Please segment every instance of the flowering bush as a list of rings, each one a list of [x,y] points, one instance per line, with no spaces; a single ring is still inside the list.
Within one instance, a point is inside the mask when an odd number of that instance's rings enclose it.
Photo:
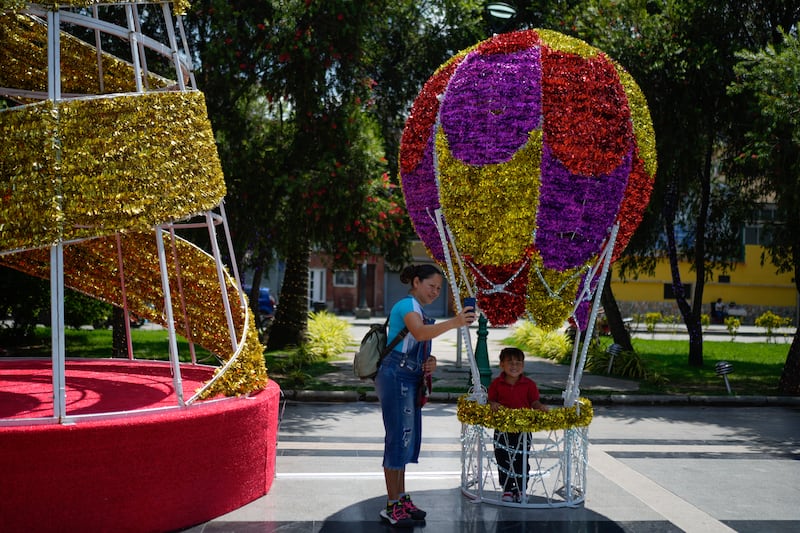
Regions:
[[[774,330],[781,327],[785,327],[791,325],[791,318],[786,318],[775,314],[768,310],[764,313],[755,319],[755,325],[764,329],[767,337],[767,342],[770,342],[774,336]]]

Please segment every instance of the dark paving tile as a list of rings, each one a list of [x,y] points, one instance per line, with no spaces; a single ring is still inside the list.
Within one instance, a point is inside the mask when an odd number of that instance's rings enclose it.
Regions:
[[[765,532],[776,533],[794,533],[800,531],[800,521],[792,520],[786,520],[782,521],[778,520],[733,520],[729,521],[722,521],[728,526],[740,533],[761,533]]]
[[[501,520],[493,522],[455,520],[450,522],[440,521],[421,523],[410,529],[395,528],[383,522],[376,520],[370,521],[281,522],[224,522],[218,521],[184,531],[183,533],[381,533],[403,531],[438,533],[620,533],[677,533],[681,530],[668,522],[659,521],[625,522],[617,523],[610,521],[581,521]],[[781,529],[773,530],[767,528],[758,531],[785,531]]]

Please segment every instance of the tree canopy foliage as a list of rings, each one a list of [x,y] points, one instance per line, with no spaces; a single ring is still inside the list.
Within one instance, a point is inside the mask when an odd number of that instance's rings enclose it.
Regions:
[[[195,3],[187,21],[198,42],[199,84],[206,96],[229,189],[226,205],[238,256],[251,260],[243,264],[260,271],[276,255],[286,259],[286,272],[276,319],[269,337],[272,348],[301,342],[306,319],[308,258],[311,249],[328,254],[334,266],[352,267],[369,253],[382,256],[391,264],[400,265],[408,259],[408,240],[412,234],[396,179],[396,153],[405,112],[422,83],[445,58],[439,55],[460,38],[471,45],[480,19],[479,2],[435,2],[343,0],[241,1],[202,0]]]
[[[747,120],[740,123],[739,135],[732,138],[729,171],[731,178],[761,203],[769,199],[775,208],[775,216],[762,222],[768,239],[765,244],[765,254],[780,272],[793,272],[797,292],[800,293],[800,220],[800,104],[800,43],[795,25],[790,34],[779,28],[781,40],[757,50],[745,50],[737,54],[739,61],[734,68],[737,78],[729,89],[732,96],[740,96],[745,105]],[[796,333],[779,384],[781,392],[789,394],[800,394],[800,338]]]
[[[282,310],[295,309],[281,342],[297,341],[304,326],[308,249],[330,252],[337,263],[352,266],[366,252],[384,255],[391,261],[403,262],[403,243],[410,234],[396,180],[399,138],[410,104],[435,68],[458,51],[477,42],[494,30],[485,17],[485,2],[470,0],[387,1],[339,0],[238,1],[200,0],[188,18],[200,57],[199,85],[206,94],[229,187],[227,205],[239,255],[252,259],[255,266],[267,264],[276,254],[287,259],[287,272],[276,322],[280,327]],[[770,0],[742,3],[731,0],[560,0],[518,4],[517,27],[544,27],[574,35],[605,51],[631,72],[647,97],[657,136],[660,169],[648,212],[618,267],[624,277],[652,270],[657,261],[669,257],[679,307],[690,336],[689,364],[702,366],[702,311],[704,286],[713,269],[733,269],[740,255],[742,224],[752,219],[757,197],[775,196],[783,225],[771,228],[774,239],[768,253],[779,268],[796,268],[796,243],[779,237],[795,235],[791,206],[797,206],[797,166],[791,166],[790,142],[798,125],[784,118],[797,103],[773,87],[781,82],[795,98],[797,82],[783,76],[788,66],[765,65],[780,58],[791,63],[800,7],[796,1]],[[686,259],[694,265],[693,294],[684,294],[677,261]]]

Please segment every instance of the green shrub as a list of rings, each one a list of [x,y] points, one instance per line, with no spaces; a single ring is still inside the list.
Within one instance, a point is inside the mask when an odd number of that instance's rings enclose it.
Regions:
[[[348,322],[326,311],[309,313],[309,317],[305,349],[314,356],[324,358],[334,357],[347,351],[354,342]]]
[[[611,354],[606,350],[602,350],[598,345],[598,348],[590,350],[586,362],[585,371],[596,374],[612,374],[620,377],[634,379],[645,379],[648,375],[646,364],[640,355],[634,351],[620,351],[611,361]],[[611,368],[609,373],[609,366],[611,363]]]
[[[572,349],[572,343],[566,335],[562,332],[557,330],[547,331],[531,322],[524,322],[516,327],[512,334],[507,339],[509,343],[520,348],[529,355],[541,357],[561,362],[567,359],[571,353]]]
[[[766,332],[767,342],[771,342],[773,339],[775,329],[788,326],[792,323],[790,318],[785,318],[775,314],[768,310],[764,313],[755,319],[755,326],[763,328]]]
[[[669,314],[667,315],[663,315],[662,319],[664,323],[670,326],[671,333],[675,333],[677,330],[678,316]]]
[[[648,332],[654,335],[655,329],[656,324],[662,320],[662,314],[659,312],[649,312],[645,314],[645,321],[646,327]]]
[[[103,302],[79,292],[69,289],[65,290],[64,305],[64,324],[70,327],[77,328],[86,325],[90,325],[100,327],[105,327],[111,317],[113,308],[110,304]]]
[[[724,322],[731,337],[732,342],[735,338],[741,325],[741,321],[738,318],[731,316],[726,317]]]

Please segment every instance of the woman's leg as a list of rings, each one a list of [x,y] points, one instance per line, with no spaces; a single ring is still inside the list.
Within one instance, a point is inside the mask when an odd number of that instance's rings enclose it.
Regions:
[[[395,501],[399,499],[401,494],[405,493],[405,470],[392,469],[388,468],[384,468],[384,472],[387,494],[387,499],[390,501]]]

